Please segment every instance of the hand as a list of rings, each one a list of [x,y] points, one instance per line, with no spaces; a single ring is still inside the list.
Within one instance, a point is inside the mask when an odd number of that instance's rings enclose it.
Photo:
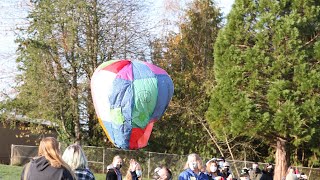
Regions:
[[[132,172],[136,170],[136,167],[138,163],[133,159],[131,159],[130,162],[129,170]]]

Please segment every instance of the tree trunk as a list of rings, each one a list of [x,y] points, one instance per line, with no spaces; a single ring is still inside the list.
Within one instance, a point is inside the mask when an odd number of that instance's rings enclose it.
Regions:
[[[288,168],[290,161],[289,163],[290,152],[289,154],[288,144],[287,140],[285,140],[281,138],[277,138],[276,155],[276,162],[274,176],[274,180],[282,180],[282,178],[286,176],[286,172]]]
[[[75,139],[75,143],[79,145],[81,144],[81,129],[80,124],[79,107],[79,97],[78,99],[79,93],[79,88],[77,83],[78,79],[78,72],[75,66],[74,68],[73,66],[72,85],[70,92],[71,90],[71,95],[73,110],[73,117],[74,129]]]

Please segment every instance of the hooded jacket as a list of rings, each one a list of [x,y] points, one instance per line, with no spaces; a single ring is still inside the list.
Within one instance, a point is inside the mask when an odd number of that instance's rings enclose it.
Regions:
[[[44,156],[43,156],[32,159],[29,163],[30,163],[26,176],[26,180],[74,180],[73,176],[71,174],[67,169],[63,167],[59,168],[52,167],[48,161]],[[21,176],[21,180],[24,180],[25,173],[27,165],[23,169]]]
[[[122,176],[121,171],[117,168],[116,168],[111,164],[112,165],[108,165],[107,168],[106,180],[122,180]]]

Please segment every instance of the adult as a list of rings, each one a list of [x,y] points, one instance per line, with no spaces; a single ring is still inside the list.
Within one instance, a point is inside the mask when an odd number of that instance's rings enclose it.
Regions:
[[[125,177],[125,180],[141,180],[142,178],[142,170],[141,166],[135,159],[131,159],[130,162],[129,168]]]
[[[74,174],[71,170],[69,166],[62,160],[58,141],[53,137],[46,137],[41,140],[38,151],[38,156],[32,159],[23,169],[21,176],[21,180],[45,180],[49,179],[62,180],[74,180],[76,179]]]
[[[67,147],[63,154],[62,159],[69,165],[71,169],[75,174],[77,178],[77,180],[95,180],[95,178],[93,174],[89,169],[88,166],[88,162],[84,152],[81,147],[81,146],[75,144]]]
[[[240,176],[240,180],[251,180],[250,177],[249,173],[249,169],[245,167],[241,169]]]
[[[249,172],[250,178],[250,180],[260,180],[261,176],[262,176],[262,172],[260,168],[259,169],[259,164],[256,162],[255,161],[252,165],[252,167]]]
[[[295,173],[295,169],[293,167],[289,167],[287,173],[285,180],[298,180],[298,178],[296,174]]]
[[[272,164],[270,162],[264,169],[262,172],[262,176],[261,176],[260,180],[273,180],[274,172],[274,168]]]
[[[110,164],[107,168],[106,180],[122,180],[122,175],[120,170],[122,166],[122,160],[120,156],[119,155],[115,155],[117,156],[114,156],[112,164]]]
[[[224,162],[225,163],[226,162],[224,157],[219,157],[221,158],[217,158],[216,160],[219,166],[219,169],[222,170]]]
[[[215,180],[219,178],[217,177],[221,177],[222,174],[220,172],[218,168],[218,163],[216,161],[212,160],[211,162],[211,160],[207,162],[206,165],[206,172],[209,180]]]
[[[302,172],[300,176],[300,180],[307,180],[308,178],[308,176],[304,173]]]
[[[154,170],[154,174],[152,178],[154,180],[172,180],[172,173],[169,168],[168,168],[165,166],[160,166],[162,167],[158,167]]]
[[[202,167],[202,163],[201,159],[198,154],[193,153],[193,154],[188,155],[187,161],[185,165],[184,170],[185,171],[181,172],[178,179],[181,180],[208,180],[208,176],[202,172],[201,171]]]
[[[221,176],[225,179],[232,179],[232,177],[233,177],[231,172],[230,169],[230,164],[228,162],[224,162],[221,170]]]

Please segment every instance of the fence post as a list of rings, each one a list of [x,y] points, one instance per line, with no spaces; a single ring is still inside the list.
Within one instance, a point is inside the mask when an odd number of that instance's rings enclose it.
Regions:
[[[103,147],[103,167],[102,165],[103,168],[102,173],[106,172],[105,171],[105,147]]]
[[[150,175],[151,169],[150,167],[151,159],[150,153],[152,152],[149,152],[148,155],[148,179],[150,179]]]
[[[12,161],[13,153],[13,149],[14,145],[12,144],[11,143],[11,148],[10,161],[10,165],[12,165]]]

